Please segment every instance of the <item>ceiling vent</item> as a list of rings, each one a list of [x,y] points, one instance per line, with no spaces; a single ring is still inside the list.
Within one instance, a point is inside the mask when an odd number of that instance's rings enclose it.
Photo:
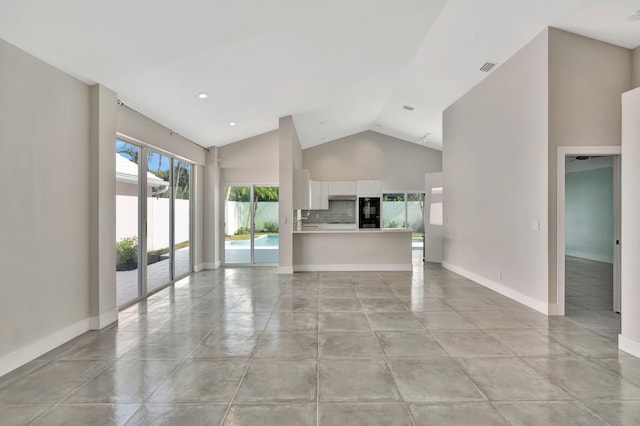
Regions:
[[[481,71],[485,72],[489,72],[498,64],[490,62],[486,62],[480,69]]]
[[[412,111],[416,108],[406,105],[404,105],[403,108],[404,109],[408,111]]]

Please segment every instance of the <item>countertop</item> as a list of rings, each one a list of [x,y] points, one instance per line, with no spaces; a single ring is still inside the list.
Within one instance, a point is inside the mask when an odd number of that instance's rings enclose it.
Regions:
[[[293,233],[296,234],[355,234],[374,233],[378,234],[383,233],[412,233],[415,231],[412,229],[399,228],[381,229],[376,229],[368,228],[364,229],[352,228],[332,228],[328,227],[324,228],[310,227],[304,227],[300,230],[294,230]]]

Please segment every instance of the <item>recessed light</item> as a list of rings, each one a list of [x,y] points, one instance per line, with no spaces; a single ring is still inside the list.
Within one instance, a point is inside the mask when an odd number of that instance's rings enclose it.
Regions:
[[[405,105],[404,104],[403,109],[404,109],[408,111],[413,111],[415,108],[411,106]]]
[[[425,144],[426,143],[428,138],[431,134],[432,133],[426,132],[423,137],[421,137],[419,141],[421,144]]]
[[[317,124],[321,125],[325,125],[326,123],[326,121],[321,121]]]
[[[205,92],[202,92],[197,95],[197,97],[200,99],[205,99],[209,97],[209,94]]]
[[[636,21],[640,20],[640,10],[636,10],[630,14],[629,15],[627,19],[630,21]]]
[[[229,126],[236,126],[237,124],[237,122],[233,121],[231,122],[229,122]]]

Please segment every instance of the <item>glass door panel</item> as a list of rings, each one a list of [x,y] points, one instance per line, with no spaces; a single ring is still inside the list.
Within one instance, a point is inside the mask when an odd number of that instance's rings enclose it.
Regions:
[[[149,293],[171,281],[170,260],[170,181],[170,158],[155,152],[149,151],[147,157],[147,257],[147,289]]]
[[[251,250],[252,242],[251,235],[252,231],[251,212],[251,188],[248,186],[225,186],[224,191],[224,231],[225,235],[224,250],[224,262],[227,264],[250,264],[252,261]]]
[[[120,140],[116,140],[116,267],[117,305],[121,306],[136,299],[142,295],[139,267],[138,237],[139,233],[139,161],[139,157],[141,149],[137,146]]]
[[[279,252],[279,188],[276,186],[254,186],[254,202],[253,206],[254,220],[254,238],[253,236],[254,263],[278,263]]]
[[[405,193],[385,193],[383,196],[383,204],[382,209],[383,221],[382,228],[406,228],[406,216]]]
[[[174,160],[173,182],[174,204],[174,279],[190,272],[191,272],[190,249],[190,177],[191,169],[190,164]]]

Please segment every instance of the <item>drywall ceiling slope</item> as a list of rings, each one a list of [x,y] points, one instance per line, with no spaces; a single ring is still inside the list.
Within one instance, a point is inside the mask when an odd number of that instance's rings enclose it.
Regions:
[[[485,61],[504,62],[548,25],[626,47],[640,46],[640,21],[630,22],[625,18],[640,7],[636,0],[328,0],[321,2],[293,0],[243,0],[232,2],[216,0],[174,0],[89,2],[85,0],[2,0],[0,15],[0,38],[90,84],[98,82],[118,92],[119,98],[129,106],[203,146],[223,145],[277,129],[279,117],[292,115],[304,149],[368,129],[411,142],[418,142],[428,131],[427,146],[442,149],[442,111],[488,75],[478,70]],[[196,98],[201,91],[210,93],[206,101]],[[405,104],[415,109],[410,112],[402,108]]]

